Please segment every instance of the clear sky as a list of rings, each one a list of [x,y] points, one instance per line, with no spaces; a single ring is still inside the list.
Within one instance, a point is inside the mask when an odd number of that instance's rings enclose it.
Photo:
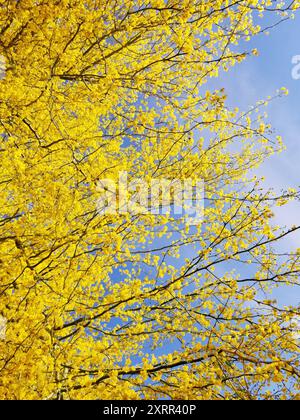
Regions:
[[[275,95],[277,90],[284,86],[290,91],[289,95],[275,100],[266,109],[269,116],[268,120],[274,129],[277,135],[281,135],[287,148],[285,152],[271,158],[258,172],[266,178],[265,185],[273,187],[279,191],[291,187],[298,187],[300,183],[300,79],[294,80],[292,76],[292,57],[300,54],[300,13],[298,12],[293,20],[286,21],[270,31],[269,36],[261,35],[254,38],[251,42],[246,44],[248,51],[257,48],[260,56],[250,56],[243,62],[221,76],[214,84],[218,87],[224,87],[228,95],[228,104],[246,110],[260,100]],[[294,224],[299,226],[300,216],[300,202],[295,202],[285,207],[279,208],[276,212],[276,223],[289,226]],[[276,291],[276,296],[282,304],[296,304],[300,302],[299,289],[280,290]],[[284,244],[290,248],[300,248],[300,234],[289,238]]]
[[[251,56],[222,76],[217,83],[224,86],[228,94],[228,100],[230,104],[245,109],[262,99],[272,96],[283,86],[287,87],[290,93],[287,97],[280,98],[269,104],[266,110],[269,116],[269,120],[278,135],[282,136],[287,147],[287,151],[273,158],[265,164],[261,171],[266,178],[266,184],[279,188],[295,187],[300,185],[299,167],[300,163],[300,80],[292,79],[292,57],[300,54],[300,12],[294,19],[284,22],[270,31],[270,35],[261,35],[253,39],[248,45],[249,50],[255,47],[259,50],[259,57]],[[299,219],[300,206],[293,206],[287,221],[296,224]]]

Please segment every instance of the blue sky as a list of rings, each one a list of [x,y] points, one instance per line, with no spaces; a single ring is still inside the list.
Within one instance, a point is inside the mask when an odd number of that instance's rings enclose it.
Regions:
[[[285,152],[274,156],[259,169],[258,174],[265,177],[265,188],[272,187],[280,193],[282,189],[300,186],[300,101],[300,80],[292,79],[292,57],[300,54],[300,12],[293,19],[282,23],[270,32],[268,36],[264,34],[258,36],[243,45],[247,51],[257,48],[260,56],[250,56],[243,62],[230,69],[227,73],[222,73],[218,78],[211,81],[203,88],[207,89],[212,87],[218,89],[224,87],[228,96],[227,103],[229,107],[238,107],[242,110],[247,110],[259,100],[274,96],[281,87],[286,87],[290,92],[288,96],[283,96],[270,103],[266,109],[269,116],[268,120],[274,130],[274,136],[281,135],[287,148]],[[299,225],[300,203],[296,201],[286,206],[277,208],[274,223],[283,226]],[[274,296],[281,305],[291,304],[296,305],[300,303],[298,288],[280,287],[274,291]],[[283,241],[279,248],[285,251],[300,248],[300,234],[296,234]],[[188,249],[182,252],[182,258],[189,256],[191,251]]]
[[[282,87],[287,87],[290,92],[288,96],[277,99],[270,104],[266,110],[269,116],[269,121],[277,134],[282,136],[288,151],[274,157],[265,164],[258,173],[266,177],[266,186],[272,186],[279,190],[291,186],[296,187],[300,185],[299,169],[300,155],[300,80],[292,79],[292,57],[300,54],[300,13],[298,13],[294,20],[290,20],[281,24],[276,28],[270,31],[270,35],[261,35],[253,39],[251,43],[247,43],[248,49],[257,48],[259,52],[259,57],[250,56],[242,63],[238,65],[222,76],[216,83],[227,90],[229,104],[235,106],[246,109],[260,100],[272,96]],[[277,219],[282,223],[298,224],[300,205],[295,203],[286,210],[278,211]],[[300,247],[299,236],[296,240]]]
[[[285,152],[273,157],[260,168],[259,175],[265,176],[265,186],[274,188],[278,191],[291,187],[298,187],[300,183],[300,81],[292,79],[292,57],[300,54],[300,13],[297,13],[294,20],[286,21],[270,31],[268,36],[264,34],[257,36],[249,43],[245,44],[249,51],[257,47],[260,56],[251,56],[215,81],[214,85],[219,88],[224,87],[228,96],[228,105],[246,110],[260,100],[275,95],[277,90],[284,86],[289,90],[289,94],[270,103],[267,109],[268,119],[277,135],[281,135],[287,148]],[[282,225],[299,225],[300,203],[295,202],[285,207],[276,209],[275,223]],[[281,304],[299,304],[300,297],[297,289],[287,288],[280,288],[274,294]],[[300,248],[300,233],[288,238],[282,246],[294,249]]]
[[[277,156],[273,156],[258,172],[266,178],[265,187],[273,187],[279,191],[290,187],[296,187],[300,185],[299,169],[300,165],[300,81],[292,79],[292,57],[300,54],[300,12],[295,19],[283,23],[271,31],[269,35],[261,35],[253,39],[250,43],[246,43],[245,47],[250,51],[254,48],[259,49],[259,56],[250,56],[242,63],[237,65],[213,81],[213,87],[218,88],[224,87],[228,96],[228,105],[232,107],[238,106],[241,110],[246,110],[260,100],[275,95],[277,90],[284,86],[289,90],[290,94],[277,99],[269,104],[266,110],[269,116],[268,120],[274,129],[274,135],[281,135],[287,147],[286,151]],[[299,224],[300,204],[295,202],[288,206],[277,208],[275,222],[281,225],[288,225]],[[299,305],[300,298],[298,288],[282,287],[274,291],[274,298],[277,298],[281,305]],[[300,235],[289,236],[283,245],[283,249],[291,249],[300,248]],[[120,273],[115,271],[114,277],[116,281],[120,281]],[[190,249],[183,252],[182,258],[190,254]],[[173,347],[168,343],[167,347],[170,352]],[[176,265],[180,264],[180,260],[173,263]]]

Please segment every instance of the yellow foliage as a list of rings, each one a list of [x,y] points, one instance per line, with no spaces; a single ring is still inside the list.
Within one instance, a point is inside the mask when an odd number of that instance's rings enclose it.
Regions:
[[[278,388],[285,398],[299,398],[299,346],[291,320],[298,308],[277,308],[275,303],[260,301],[261,292],[269,291],[275,284],[298,284],[300,252],[277,257],[273,244],[287,233],[270,224],[271,204],[284,204],[298,194],[293,190],[281,198],[262,193],[259,180],[249,173],[274,152],[282,149],[281,139],[271,140],[264,116],[227,108],[225,91],[206,91],[207,80],[247,58],[246,51],[237,52],[240,41],[248,39],[262,30],[254,21],[254,13],[273,9],[270,0],[240,2],[175,0],[77,0],[45,1],[5,1],[0,9],[1,42],[0,51],[6,62],[5,76],[0,82],[0,294],[0,315],[7,320],[4,340],[0,337],[0,399],[132,399],[136,398],[235,399],[270,398],[269,383],[284,385]],[[203,225],[185,226],[183,218],[145,214],[103,214],[97,211],[98,180],[105,179],[117,180],[123,170],[135,179],[204,180],[206,211]],[[288,12],[299,7],[299,1],[279,8]]]

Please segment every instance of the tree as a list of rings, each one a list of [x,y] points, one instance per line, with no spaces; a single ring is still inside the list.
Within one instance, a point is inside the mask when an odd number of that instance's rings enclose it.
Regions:
[[[64,0],[56,1],[1,1],[1,32],[0,51],[6,62],[5,77],[0,81],[1,161],[0,184],[0,314],[7,320],[5,340],[0,340],[0,396],[4,399],[155,399],[159,398],[218,399],[298,398],[300,381],[298,328],[299,308],[279,305],[269,298],[271,289],[280,285],[299,287],[300,251],[280,251],[276,243],[300,227],[282,228],[272,224],[272,208],[298,198],[298,192],[291,189],[277,196],[271,191],[264,191],[252,170],[283,147],[280,138],[274,138],[259,104],[250,112],[227,108],[225,90],[204,90],[207,82],[255,52],[246,52],[245,41],[265,30],[257,24],[260,15],[286,20],[299,6],[299,2],[246,1],[148,0]],[[97,206],[100,195],[98,184],[101,179],[117,180],[121,171],[126,171],[130,179],[203,180],[205,185],[205,214],[203,223],[189,227],[183,217],[134,212],[110,214],[102,213]]]

